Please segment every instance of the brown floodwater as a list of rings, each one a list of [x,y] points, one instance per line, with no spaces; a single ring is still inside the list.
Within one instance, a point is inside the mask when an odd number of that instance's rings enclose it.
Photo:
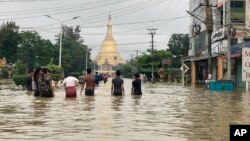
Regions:
[[[95,96],[91,97],[80,95],[76,98],[70,99],[65,99],[63,88],[55,90],[55,98],[47,98],[35,97],[31,94],[23,91],[0,90],[0,140],[45,140],[66,141],[70,140],[89,141],[225,141],[229,140],[229,124],[250,124],[250,117],[249,94],[243,91],[227,92],[211,92],[203,88],[184,87],[177,85],[168,85],[164,83],[154,83],[156,84],[147,83],[142,85],[143,96],[130,96],[131,84],[131,80],[125,79],[125,91],[126,95],[123,97],[114,97],[110,95],[110,81],[106,84],[101,83],[95,92]]]

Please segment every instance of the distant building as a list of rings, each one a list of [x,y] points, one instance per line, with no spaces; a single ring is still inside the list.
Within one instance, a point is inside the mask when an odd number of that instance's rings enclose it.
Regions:
[[[111,17],[109,14],[109,18],[107,26],[107,31],[106,36],[103,42],[102,43],[101,48],[95,60],[96,60],[98,67],[98,72],[105,73],[112,73],[116,70],[113,69],[119,64],[121,64],[125,63],[121,56],[120,56],[119,52],[117,48],[117,46],[112,34],[112,28]]]

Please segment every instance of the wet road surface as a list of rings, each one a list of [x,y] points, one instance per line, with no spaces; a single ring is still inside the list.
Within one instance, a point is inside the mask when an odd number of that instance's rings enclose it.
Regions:
[[[67,141],[69,140],[90,141],[159,141],[225,141],[229,140],[229,125],[233,123],[238,124],[250,124],[250,116],[249,95],[243,91],[227,92],[210,92],[203,88],[182,87],[177,85],[168,85],[164,83],[157,83],[153,84],[149,83],[143,84],[142,88],[143,96],[130,96],[131,86],[131,79],[125,79],[125,91],[126,95],[123,97],[114,97],[110,95],[111,86],[110,81],[105,84],[101,83],[95,92],[95,96],[91,97],[80,95],[76,98],[66,100],[63,88],[55,90],[55,98],[38,98],[25,91],[0,90],[0,140],[54,140]]]

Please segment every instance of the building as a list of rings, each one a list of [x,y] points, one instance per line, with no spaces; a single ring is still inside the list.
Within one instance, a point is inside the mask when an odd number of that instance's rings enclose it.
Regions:
[[[250,0],[210,0],[210,2],[213,7],[213,16],[214,22],[213,26],[212,43],[212,65],[213,75],[212,77],[218,80],[224,79],[228,79],[227,58],[228,51],[232,52],[230,56],[231,62],[231,80],[235,82],[236,87],[244,87],[241,76],[241,66],[242,61],[241,58],[241,51],[242,47],[250,47],[249,38],[250,40],[249,26],[250,22],[249,19],[250,13],[249,9],[250,5]],[[191,17],[191,25],[189,34],[190,36],[190,42],[189,57],[183,62],[191,62],[191,84],[201,83],[208,79],[207,62],[206,35],[205,25],[194,17]],[[194,15],[203,19],[205,18],[205,12],[204,7],[202,1],[198,0],[190,0],[190,6],[189,11]],[[230,32],[228,32],[228,27],[230,27]],[[228,35],[230,35],[230,40],[228,40]]]
[[[123,64],[124,62],[124,61],[120,55],[115,41],[112,34],[112,28],[111,17],[109,14],[109,18],[107,26],[107,31],[106,36],[103,42],[102,43],[101,48],[95,60],[98,66],[98,72],[103,73],[113,73],[115,69],[115,67],[119,64]]]

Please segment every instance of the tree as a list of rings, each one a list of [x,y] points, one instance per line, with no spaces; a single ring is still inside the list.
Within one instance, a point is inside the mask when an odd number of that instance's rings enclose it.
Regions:
[[[132,78],[133,74],[132,73],[132,68],[131,64],[124,64],[120,66],[120,69],[122,73],[123,77],[128,78]]]
[[[83,40],[80,34],[81,32],[80,26],[78,24],[75,28],[72,26],[70,27],[65,25],[61,28],[63,28],[63,40],[72,40],[78,42],[83,43]]]
[[[50,64],[52,63],[49,64],[45,66],[51,71],[51,76],[53,80],[58,81],[62,78],[62,68],[61,68],[58,66],[54,64]]]
[[[5,57],[9,63],[14,63],[17,59],[17,50],[20,39],[19,30],[19,26],[16,25],[15,22],[7,22],[0,26],[0,55],[1,57]]]
[[[87,46],[83,44],[83,40],[80,34],[81,31],[80,26],[73,27],[69,27],[65,25],[62,29],[63,29],[62,48],[62,66],[64,69],[65,76],[66,75],[70,75],[82,72],[83,69],[85,69],[86,56],[86,52]],[[91,61],[90,57],[90,53],[88,49],[88,65],[89,65]],[[56,62],[59,60],[57,60],[59,52],[56,51],[55,54]],[[56,46],[59,46],[59,38]]]
[[[20,33],[21,41],[18,49],[18,53],[19,59],[23,61],[26,65],[26,70],[34,68],[38,66],[43,66],[49,63],[51,59],[54,55],[55,46],[48,40],[46,40],[42,39],[40,35],[35,31],[24,31]]]
[[[170,39],[168,45],[170,51],[173,55],[180,56],[178,55],[184,56],[188,56],[189,44],[189,38],[188,34],[173,34]]]
[[[173,34],[170,39],[168,45],[169,49],[168,49],[172,54],[173,55],[172,58],[172,66],[175,68],[179,68],[181,65],[181,57],[188,56],[189,44],[189,38],[188,34]]]
[[[22,60],[17,60],[17,61],[14,66],[13,71],[13,75],[25,75],[26,73],[26,65],[24,64]]]

